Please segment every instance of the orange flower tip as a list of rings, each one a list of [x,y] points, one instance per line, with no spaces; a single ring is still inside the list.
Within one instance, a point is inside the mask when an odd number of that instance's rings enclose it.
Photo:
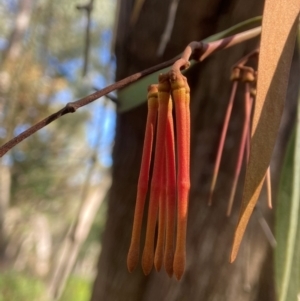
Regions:
[[[153,265],[153,254],[152,254],[148,252],[144,252],[143,254],[142,263],[142,268],[145,275],[149,275],[152,269]]]
[[[172,278],[173,276],[173,267],[172,269],[168,269],[168,271],[166,268],[167,276],[168,274],[169,278]]]
[[[180,281],[184,272],[184,270],[177,270],[179,271],[175,270],[174,269],[174,273],[177,280]]]
[[[178,281],[180,280],[184,272],[185,268],[185,255],[183,254],[178,254],[177,256],[175,252],[174,262],[173,265],[173,269],[175,276]]]
[[[155,256],[154,265],[156,270],[158,273],[161,269],[162,265],[162,260],[160,258],[156,258]]]
[[[158,85],[156,84],[151,84],[153,85],[149,85],[148,88],[148,96],[154,93],[157,93],[158,89]]]
[[[139,252],[137,251],[136,251],[129,250],[127,258],[127,267],[129,272],[132,273],[136,267],[138,263],[139,256]]]

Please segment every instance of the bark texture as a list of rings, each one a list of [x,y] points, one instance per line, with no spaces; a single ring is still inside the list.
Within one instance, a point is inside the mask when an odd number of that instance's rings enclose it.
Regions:
[[[131,234],[138,176],[142,149],[146,118],[146,104],[128,112],[118,115],[114,153],[113,182],[110,192],[107,224],[103,240],[103,246],[98,265],[98,271],[93,290],[92,301],[110,301],[127,300],[148,301],[153,300],[170,301],[181,300],[229,301],[236,300],[242,301],[261,300],[268,301],[275,300],[274,293],[272,259],[272,251],[255,214],[250,222],[237,259],[232,265],[228,262],[234,230],[237,221],[242,190],[243,175],[239,182],[232,214],[230,218],[226,218],[226,210],[237,157],[238,145],[241,135],[243,116],[242,98],[237,99],[234,104],[212,208],[207,206],[209,189],[220,133],[231,86],[228,80],[231,66],[238,60],[257,46],[258,40],[254,40],[214,55],[202,64],[189,71],[188,78],[191,89],[192,142],[191,147],[191,186],[187,240],[187,264],[185,274],[180,282],[169,278],[164,270],[157,274],[154,269],[148,277],[144,276],[140,267],[130,275],[126,269],[126,259]],[[136,24],[130,28],[129,23],[135,0],[122,0],[120,10],[116,42],[117,68],[117,79],[121,78],[170,58],[180,53],[189,42],[202,39],[209,35],[227,28],[237,23],[262,13],[263,1],[223,0],[205,0],[201,1],[183,0],[179,3],[172,34],[162,57],[157,57],[156,53],[166,25],[169,7],[172,1],[145,0]],[[265,197],[259,204],[259,209],[270,223],[272,213],[266,209]],[[274,182],[278,183],[276,176],[280,160],[281,144],[276,149],[278,162],[273,166]]]

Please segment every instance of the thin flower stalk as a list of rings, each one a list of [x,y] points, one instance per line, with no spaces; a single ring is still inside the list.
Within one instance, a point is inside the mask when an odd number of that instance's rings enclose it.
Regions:
[[[246,148],[246,164],[248,164],[250,153],[251,137],[252,119],[252,111],[251,114],[249,128],[247,137]],[[251,102],[254,103],[256,95],[256,85],[257,71],[255,71],[254,74],[255,77],[252,83],[252,85],[250,89],[250,94]],[[256,50],[259,51],[259,49]]]
[[[170,86],[169,81],[162,77],[161,76],[159,80],[158,91],[158,101],[159,105],[158,112],[158,120],[156,140],[153,172],[151,184],[150,198],[148,214],[147,226],[145,244],[142,259],[142,267],[146,276],[150,273],[153,266],[154,256],[154,242],[156,225],[158,212],[159,202],[159,198],[161,194],[162,188],[162,183],[161,179],[162,175],[162,171],[161,167],[163,166],[165,136],[167,120],[168,110],[168,106],[170,94]]]
[[[164,266],[167,273],[171,278],[173,274],[174,246],[175,234],[176,205],[176,176],[175,153],[174,130],[172,110],[172,102],[169,102],[167,123],[166,134],[165,149],[166,155],[166,185],[167,193],[166,201],[167,205],[166,228],[165,247],[164,256]]]
[[[219,170],[225,141],[227,131],[231,115],[233,105],[235,97],[238,84],[238,81],[240,77],[240,70],[236,68],[236,69],[233,70],[233,75],[232,73],[231,79],[233,82],[230,98],[228,103],[224,121],[221,136],[219,143],[216,160],[213,173],[213,177],[209,193],[209,198],[208,205],[211,206],[212,204],[212,200],[213,194],[215,187]]]
[[[188,146],[189,146],[188,137],[188,129],[189,129],[186,110],[187,110],[185,82],[180,72],[173,72],[171,75],[171,82],[172,94],[175,105],[176,119],[177,152],[178,171],[177,186],[178,195],[177,208],[177,225],[176,248],[174,257],[173,270],[177,279],[180,280],[183,274],[185,268],[186,254],[186,232],[187,224],[188,202],[190,183],[189,166],[190,162]]]
[[[245,157],[246,164],[248,164],[250,153],[250,149],[251,133],[251,124],[249,124],[248,129],[246,141]],[[253,98],[251,98],[251,102],[253,102]]]
[[[137,191],[136,205],[135,209],[133,226],[131,242],[127,258],[127,266],[130,273],[136,268],[139,258],[140,240],[141,231],[145,200],[147,195],[149,176],[149,172],[151,160],[151,156],[156,123],[158,107],[158,90],[157,85],[151,85],[148,90],[148,113],[147,118],[145,135],[143,149],[142,159]]]
[[[244,101],[245,115],[241,140],[239,150],[237,163],[235,171],[233,183],[231,191],[227,209],[227,216],[230,216],[234,199],[238,180],[240,173],[242,165],[243,158],[245,153],[246,143],[249,130],[251,114],[252,104],[252,100],[250,96],[250,83],[246,80],[245,87],[245,97]]]

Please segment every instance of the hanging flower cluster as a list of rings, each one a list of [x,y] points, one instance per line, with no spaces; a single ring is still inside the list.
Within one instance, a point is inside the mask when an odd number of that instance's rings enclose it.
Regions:
[[[151,182],[150,196],[145,244],[142,257],[142,268],[146,275],[150,274],[153,264],[158,272],[164,264],[166,271],[171,278],[174,273],[178,281],[182,276],[185,268],[186,246],[186,234],[190,180],[189,170],[190,160],[190,112],[189,108],[190,96],[190,90],[186,78],[178,71],[173,70],[168,73],[159,75],[159,85],[151,85],[148,89],[148,112],[140,173],[139,177],[132,235],[127,261],[128,270],[132,272],[137,266],[139,257],[141,229],[145,202],[148,189],[149,175],[154,137],[156,137],[154,154],[153,171]],[[173,102],[175,107],[176,125],[176,148],[175,144],[173,114]],[[157,241],[155,242],[157,224],[158,224]],[[177,158],[177,169],[175,163]]]
[[[256,93],[256,86],[257,72],[251,67],[247,65],[251,59],[254,59],[256,65],[257,65],[259,50],[255,49],[243,58],[233,66],[230,79],[233,83],[231,93],[226,112],[218,148],[210,191],[209,200],[208,204],[212,206],[212,198],[216,183],[221,160],[223,150],[227,131],[236,94],[238,85],[239,84],[244,85],[244,120],[238,155],[236,165],[233,182],[227,208],[227,217],[231,214],[232,207],[243,160],[244,157],[247,165],[250,152],[250,143],[251,121],[252,109]],[[272,209],[271,192],[270,168],[268,168],[266,173],[265,180],[268,198],[268,206]]]
[[[137,266],[139,259],[141,230],[144,212],[144,208],[149,184],[149,175],[152,157],[154,158],[150,194],[145,244],[142,256],[142,269],[147,276],[154,265],[159,272],[163,264],[166,271],[171,278],[174,274],[179,281],[184,273],[186,257],[186,236],[189,190],[190,190],[190,90],[186,79],[180,72],[181,67],[188,68],[189,64],[185,57],[190,55],[191,49],[187,48],[184,56],[175,62],[170,72],[160,75],[158,85],[151,85],[148,89],[148,112],[140,173],[139,177],[132,235],[127,261],[128,270],[132,272]],[[244,85],[244,120],[235,172],[227,209],[227,215],[230,215],[243,160],[248,163],[250,151],[250,133],[252,109],[255,98],[257,71],[248,65],[250,59],[254,58],[255,64],[257,64],[258,54],[258,48],[243,58],[233,66],[231,75],[232,89],[224,121],[210,190],[209,205],[212,205],[212,198],[218,174],[227,131],[238,84]],[[265,178],[268,195],[268,206],[272,207],[271,199],[270,168],[268,168]],[[176,130],[176,138],[174,134],[173,103],[175,108]],[[152,155],[154,144],[155,146],[154,155]]]

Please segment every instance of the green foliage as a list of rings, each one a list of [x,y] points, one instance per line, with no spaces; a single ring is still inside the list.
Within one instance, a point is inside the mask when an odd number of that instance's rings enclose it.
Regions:
[[[299,97],[297,129],[290,140],[285,159],[281,177],[280,188],[276,212],[276,232],[277,246],[275,252],[275,265],[278,296],[280,296],[280,301],[296,300],[300,290],[300,226],[299,222],[300,210],[300,196],[299,192],[300,186],[300,121],[300,97]]]
[[[276,215],[276,232],[277,246],[275,254],[275,271],[278,297],[280,301],[296,300],[300,294],[300,225],[299,221],[300,213],[300,88],[298,94],[298,103],[296,123],[296,128],[290,140],[286,155],[282,172]],[[298,49],[300,49],[300,27],[298,27]]]
[[[10,271],[6,272],[0,274],[0,301],[36,301],[41,300],[44,293],[44,287],[42,282],[22,273]]]
[[[90,298],[90,293],[91,285],[90,281],[87,281],[86,279],[75,276],[71,276],[62,295],[60,299],[60,301],[88,301]]]

